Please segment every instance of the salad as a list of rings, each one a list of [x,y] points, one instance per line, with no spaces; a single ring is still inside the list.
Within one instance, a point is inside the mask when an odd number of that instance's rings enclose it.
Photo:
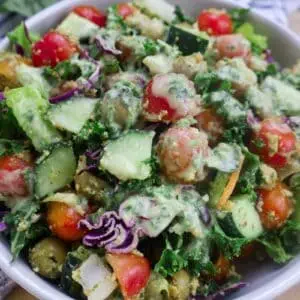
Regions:
[[[300,252],[300,64],[282,70],[272,56],[267,37],[260,34],[248,20],[248,9],[221,10],[213,8],[200,11],[196,20],[185,15],[181,8],[160,0],[135,0],[129,3],[113,4],[106,11],[90,6],[77,6],[54,28],[42,35],[29,31],[24,23],[8,34],[12,50],[0,54],[0,232],[9,243],[14,259],[21,255],[36,273],[55,284],[74,299],[156,299],[221,299],[247,285],[239,267],[270,259],[279,264],[286,263]]]

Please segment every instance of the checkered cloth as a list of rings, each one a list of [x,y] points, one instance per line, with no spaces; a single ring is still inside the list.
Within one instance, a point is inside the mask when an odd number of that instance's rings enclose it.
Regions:
[[[277,20],[276,21],[286,25],[287,23],[287,15],[294,10],[300,7],[300,0],[235,0],[238,2],[250,7],[255,11],[262,12],[266,17]],[[6,33],[11,30],[23,20],[24,18],[15,14],[11,13],[10,14],[0,15],[0,38],[5,36]],[[0,300],[4,299],[4,298],[12,289],[15,286],[13,282],[6,277],[0,269]]]

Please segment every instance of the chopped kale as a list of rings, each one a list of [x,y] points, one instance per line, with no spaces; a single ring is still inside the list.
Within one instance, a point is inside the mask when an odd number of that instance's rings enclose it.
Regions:
[[[184,23],[193,24],[194,22],[193,18],[190,17],[186,15],[185,14],[180,6],[176,5],[175,8],[175,13],[176,17],[174,21],[172,22],[173,24]]]
[[[236,8],[228,11],[229,14],[233,22],[234,31],[241,26],[247,21],[247,18],[249,13],[249,9],[241,8]]]

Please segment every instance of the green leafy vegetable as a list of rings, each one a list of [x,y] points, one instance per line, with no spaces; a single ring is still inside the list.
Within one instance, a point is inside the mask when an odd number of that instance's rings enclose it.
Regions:
[[[155,266],[154,270],[158,273],[165,277],[171,276],[173,275],[187,266],[187,262],[180,254],[180,249],[178,249],[178,248],[174,250],[168,240],[166,240],[166,247],[163,251],[163,252],[159,261]]]
[[[218,224],[215,224],[212,230],[210,238],[211,240],[218,248],[224,255],[224,256],[230,260],[234,259],[234,258],[239,256],[243,247],[250,242],[249,241],[249,240],[245,238],[236,238],[230,237],[224,233],[224,232]]]
[[[176,235],[169,235],[166,241],[166,246],[162,253],[161,257],[159,261],[155,266],[155,271],[159,273],[165,277],[171,276],[179,271],[184,268],[190,273],[195,276],[199,276],[203,271],[207,274],[214,274],[215,270],[214,266],[210,259],[209,253],[210,249],[209,240],[205,238],[198,238],[200,239],[193,238],[191,239],[189,235],[182,236]]]
[[[17,140],[0,139],[0,157],[5,155],[9,155],[18,153],[22,152],[28,148],[28,145],[27,145],[21,141]]]
[[[31,57],[31,53],[32,43],[33,43],[39,39],[39,36],[35,34],[29,33],[27,35],[24,22],[21,23],[21,24],[8,34],[8,37],[12,45],[16,45],[21,46],[24,51],[24,55]]]
[[[266,77],[271,76],[276,76],[278,74],[279,70],[277,64],[276,64],[273,63],[268,65],[266,70],[265,71],[257,72],[256,73],[258,80],[258,82],[262,82]],[[289,79],[285,78],[284,80],[288,82]],[[299,89],[300,87],[300,77],[299,79]]]
[[[229,14],[233,22],[234,31],[245,23],[247,19],[249,13],[249,9],[240,8],[236,8],[228,11]]]
[[[300,90],[300,75],[299,73],[295,74],[288,72],[283,72],[281,75],[282,80],[287,83],[293,86],[294,87],[298,90]]]
[[[21,128],[20,128],[16,119],[11,109],[7,106],[5,101],[1,102],[0,103],[0,137],[4,139],[10,139],[19,138],[23,136],[23,132]]]
[[[285,263],[291,259],[292,255],[288,254],[285,250],[280,239],[277,235],[276,232],[268,232],[262,237],[258,240],[264,246],[267,253],[275,262],[281,264],[281,263]]]
[[[55,0],[6,0],[2,2],[0,6],[0,12],[12,12],[17,13],[21,15],[27,16],[27,17],[35,14],[41,10],[55,3],[57,1]]]
[[[253,25],[249,23],[245,23],[237,29],[237,32],[241,34],[251,42],[253,52],[259,55],[263,53],[262,52],[268,48],[268,46],[267,37],[256,33]]]
[[[222,141],[226,143],[235,143],[240,145],[244,145],[245,137],[246,137],[249,130],[249,127],[247,123],[245,122],[240,122],[236,124],[227,124],[224,131],[222,138]]]
[[[259,176],[260,164],[260,160],[258,156],[248,151],[246,147],[245,149],[244,147],[243,152],[245,159],[244,161],[242,170],[236,188],[236,192],[240,194],[248,194],[253,195],[253,199],[256,200],[257,196],[256,195],[255,189],[259,184]]]
[[[176,17],[172,23],[174,24],[183,23],[193,24],[194,22],[193,18],[190,17],[185,15],[185,14],[180,6],[176,5],[175,8],[175,13]]]
[[[296,221],[291,221],[291,220],[286,223],[286,224],[281,231],[280,234],[283,246],[288,253],[292,255],[297,255],[300,251],[300,223]]]
[[[47,226],[40,222],[40,216],[38,213],[40,207],[38,203],[34,201],[20,201],[14,208],[11,212],[4,217],[4,221],[7,225],[9,229],[11,250],[14,259],[18,257],[21,251],[31,242],[38,239],[39,237],[44,236],[49,234],[49,230]]]

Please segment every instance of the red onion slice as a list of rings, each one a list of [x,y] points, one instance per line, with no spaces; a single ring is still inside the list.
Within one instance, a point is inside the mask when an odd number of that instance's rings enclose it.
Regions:
[[[52,104],[56,104],[65,101],[69,99],[80,92],[81,91],[77,88],[73,88],[75,89],[68,90],[68,91],[64,93],[50,98],[49,101]]]

